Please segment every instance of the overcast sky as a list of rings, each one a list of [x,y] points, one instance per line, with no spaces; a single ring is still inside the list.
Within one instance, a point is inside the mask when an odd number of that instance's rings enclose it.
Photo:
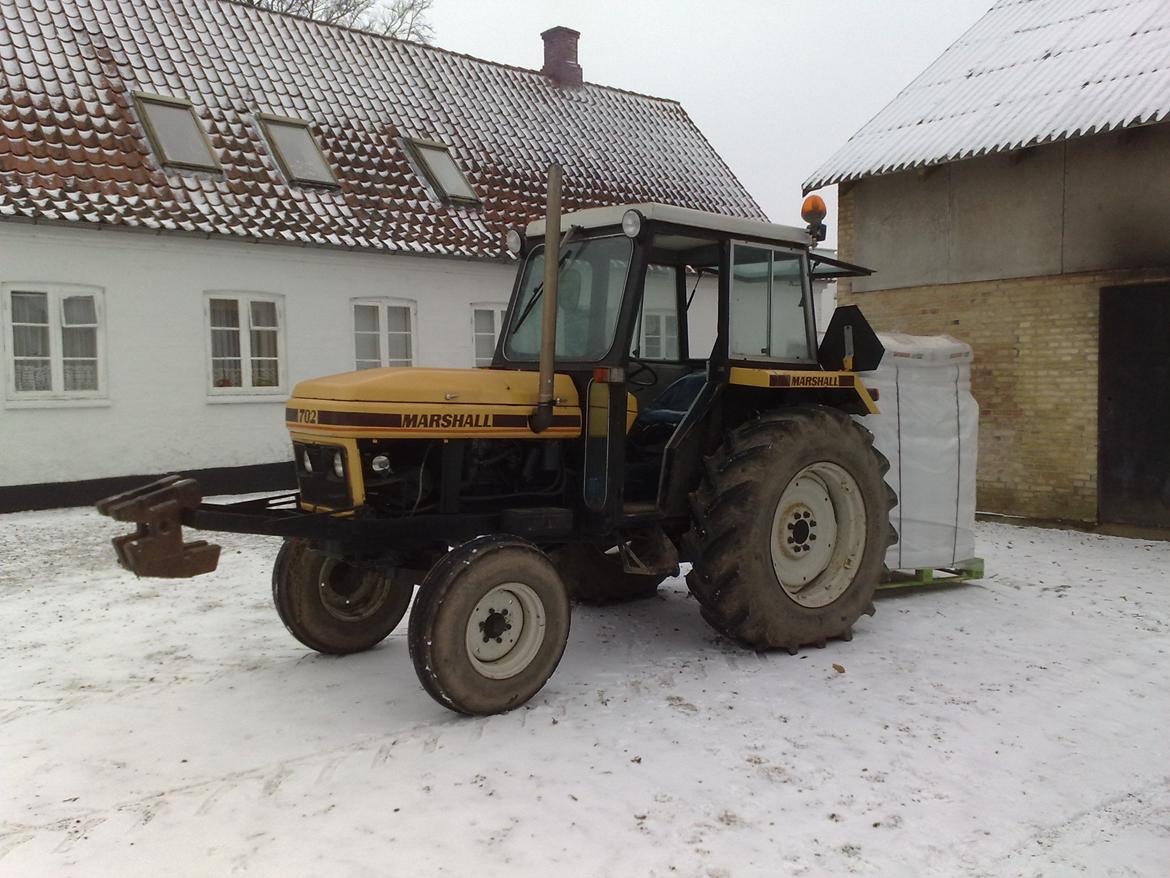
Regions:
[[[542,66],[541,31],[558,24],[581,31],[579,57],[586,80],[678,100],[774,221],[798,223],[802,181],[972,24],[992,5],[993,0],[650,0],[579,0],[570,3],[542,0],[436,0],[431,17],[437,46],[532,69]],[[823,193],[830,205],[830,245],[834,234],[835,186]]]

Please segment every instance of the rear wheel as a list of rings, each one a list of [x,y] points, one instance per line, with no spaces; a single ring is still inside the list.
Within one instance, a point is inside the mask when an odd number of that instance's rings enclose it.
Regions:
[[[423,688],[441,704],[460,713],[480,715],[500,713],[522,705],[538,692],[556,669],[568,639],[571,606],[566,588],[551,561],[533,545],[514,537],[479,537],[452,550],[426,576],[410,617],[409,642],[411,657]]]
[[[708,621],[721,633],[756,648],[797,648],[836,637],[850,638],[853,624],[864,613],[873,614],[872,596],[881,578],[886,550],[896,539],[888,514],[896,499],[882,479],[889,463],[873,447],[870,433],[838,410],[815,406],[802,406],[771,413],[737,428],[708,462],[703,480],[691,499],[693,525],[686,542],[694,566],[687,580]]]
[[[370,649],[391,633],[405,615],[413,593],[413,579],[397,569],[360,567],[329,557],[314,549],[304,539],[288,539],[282,546],[273,567],[273,598],[279,617],[293,636],[305,646],[325,654],[347,654]]]
[[[573,601],[586,604],[602,605],[619,603],[654,597],[659,586],[667,576],[636,574],[625,571],[619,555],[606,553],[591,544],[577,543],[564,546],[549,554],[567,588]]]

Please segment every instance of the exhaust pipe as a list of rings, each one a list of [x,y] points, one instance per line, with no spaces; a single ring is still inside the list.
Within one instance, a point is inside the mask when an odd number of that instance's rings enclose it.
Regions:
[[[541,347],[539,361],[538,401],[536,409],[530,419],[530,427],[534,433],[541,433],[551,425],[554,405],[554,367],[561,240],[560,230],[561,220],[562,168],[554,161],[549,167],[548,178],[548,189],[545,220],[545,253]]]

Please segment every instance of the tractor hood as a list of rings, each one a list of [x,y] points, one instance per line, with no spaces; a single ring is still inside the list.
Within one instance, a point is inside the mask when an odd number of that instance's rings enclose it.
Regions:
[[[483,369],[438,369],[409,367],[370,369],[339,374],[300,382],[293,391],[294,400],[307,401],[312,400],[357,403],[407,403],[422,404],[535,406],[538,400],[538,373],[532,372]],[[576,406],[578,402],[576,389],[568,375],[559,374],[555,376],[554,392],[559,405]]]
[[[351,372],[298,383],[286,409],[286,421],[295,441],[319,441],[343,436],[355,438],[570,438],[580,435],[581,419],[577,390],[567,375],[555,375],[554,392],[556,399],[551,427],[538,434],[531,430],[531,417],[538,400],[538,373],[481,369],[383,368]]]

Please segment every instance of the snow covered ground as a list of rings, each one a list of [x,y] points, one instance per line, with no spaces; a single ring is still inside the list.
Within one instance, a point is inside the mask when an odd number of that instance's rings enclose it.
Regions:
[[[977,535],[991,575],[977,586],[883,598],[852,641],[791,656],[744,653],[709,632],[680,580],[667,584],[658,599],[619,609],[577,609],[566,657],[545,690],[519,712],[486,719],[459,718],[433,703],[418,686],[407,656],[404,627],[369,654],[334,660],[306,652],[284,631],[269,603],[272,540],[226,536],[220,571],[191,582],[138,581],[116,568],[107,541],[120,527],[85,510],[0,516],[0,875],[561,876],[937,875],[1164,876],[1170,873],[1170,544],[983,523]]]

